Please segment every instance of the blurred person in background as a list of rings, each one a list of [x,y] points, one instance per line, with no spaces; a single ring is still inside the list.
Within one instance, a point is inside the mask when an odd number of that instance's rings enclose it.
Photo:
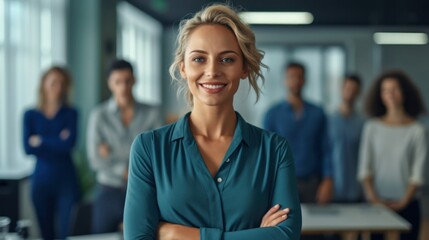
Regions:
[[[36,156],[36,164],[34,172],[31,178],[31,196],[42,236],[44,240],[65,239],[70,233],[71,222],[73,210],[79,200],[80,194],[76,172],[72,157],[72,150],[76,143],[78,112],[69,104],[68,99],[71,83],[71,78],[67,70],[61,67],[55,66],[45,72],[41,79],[39,90],[39,99],[38,106],[25,112],[24,116],[23,131],[23,142],[26,153]]]
[[[412,81],[404,72],[397,70],[383,72],[375,81],[366,99],[365,110],[372,119],[365,124],[360,149],[358,176],[363,185],[367,201],[376,204],[382,204],[396,212],[412,224],[411,231],[401,234],[401,240],[418,240],[420,222],[419,187],[423,184],[427,158],[427,147],[426,130],[424,126],[416,120],[426,110],[418,90]]]
[[[361,80],[359,76],[355,74],[345,75],[341,91],[342,101],[337,111],[330,116],[329,121],[329,129],[332,146],[332,162],[334,186],[334,201],[342,203],[352,203],[359,202],[363,200],[361,183],[357,179],[357,175],[359,148],[364,119],[355,109],[356,101],[359,96],[361,89]]]
[[[328,123],[327,118],[322,108],[306,101],[303,99],[302,92],[305,82],[305,66],[296,62],[291,62],[285,66],[285,78],[284,82],[288,92],[287,99],[280,102],[269,109],[264,118],[264,129],[275,132],[284,137],[290,142],[295,158],[295,164],[298,183],[298,189],[301,203],[318,203],[323,204],[328,203],[331,199],[333,190],[331,156],[331,147],[329,142]]]
[[[93,204],[92,221],[92,233],[100,233],[115,232],[119,230],[122,222],[128,173],[128,163],[130,147],[134,138],[141,132],[159,127],[163,123],[160,108],[138,102],[134,97],[132,91],[136,80],[135,79],[133,68],[129,62],[121,59],[117,59],[112,62],[109,67],[107,73],[107,80],[108,86],[112,94],[111,98],[98,106],[91,112],[88,125],[87,138],[87,151],[90,164],[96,173],[97,184],[95,200]]]

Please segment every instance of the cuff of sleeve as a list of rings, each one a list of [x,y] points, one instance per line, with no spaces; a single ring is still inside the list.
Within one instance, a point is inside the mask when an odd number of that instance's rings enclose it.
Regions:
[[[323,177],[325,178],[332,177],[332,171],[329,169],[325,169],[323,172]]]
[[[362,181],[368,177],[372,177],[372,173],[369,171],[362,171],[358,173],[357,179],[358,181]]]
[[[223,233],[222,230],[215,228],[200,228],[200,239],[203,240],[222,240]]]
[[[422,178],[415,177],[411,177],[409,180],[409,183],[414,184],[418,186],[419,186],[423,185],[423,181],[424,182]]]

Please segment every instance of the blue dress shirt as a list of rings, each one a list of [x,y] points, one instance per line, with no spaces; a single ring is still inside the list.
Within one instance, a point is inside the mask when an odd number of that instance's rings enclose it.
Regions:
[[[328,126],[327,119],[322,108],[307,102],[304,102],[303,110],[298,117],[292,107],[287,101],[284,101],[272,107],[267,113],[264,120],[264,129],[275,132],[284,137],[290,142],[294,155],[296,169],[296,173],[299,178],[308,178],[316,176],[323,177],[331,177],[332,173],[331,155],[330,144],[328,134]]]
[[[359,150],[361,134],[364,122],[362,117],[355,113],[347,117],[345,117],[338,112],[335,112],[330,118],[330,125],[329,129],[333,152],[333,174],[335,193],[335,200],[338,201],[355,202],[362,199],[362,190],[359,182],[357,178],[357,171]]]
[[[190,130],[188,113],[177,122],[159,129],[143,133],[136,138],[131,149],[129,178],[124,217],[125,239],[156,239],[156,232],[160,221],[200,228],[200,240],[230,240],[241,239],[252,240],[299,239],[301,226],[301,213],[296,184],[294,163],[292,153],[286,140],[276,134],[265,131],[249,124],[237,113],[237,123],[232,142],[215,177],[211,175],[202,158],[195,140]],[[262,217],[274,204],[280,204],[282,208],[289,207],[291,211],[287,219],[276,226],[260,228]]]

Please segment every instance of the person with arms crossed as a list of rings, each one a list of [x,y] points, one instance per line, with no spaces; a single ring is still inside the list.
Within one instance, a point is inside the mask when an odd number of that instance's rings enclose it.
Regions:
[[[65,68],[54,65],[43,74],[39,88],[39,101],[37,107],[26,111],[24,115],[23,134],[23,144],[26,153],[36,156],[37,160],[34,172],[31,178],[31,196],[43,240],[64,239],[71,234],[70,229],[72,222],[72,213],[80,197],[80,191],[76,172],[72,157],[72,150],[75,145],[77,137],[77,127],[78,115],[77,110],[70,105],[68,100],[71,84],[71,76]]]
[[[205,8],[189,19],[182,22],[178,37],[178,45],[173,63],[170,68],[170,74],[183,88],[192,107],[192,111],[173,123],[157,130],[145,132],[136,138],[131,149],[129,178],[124,217],[124,235],[126,240],[139,239],[158,239],[162,240],[177,239],[226,240],[245,239],[250,240],[299,239],[301,226],[301,213],[296,186],[294,162],[287,140],[274,133],[270,133],[249,124],[233,109],[233,101],[240,82],[248,80],[258,96],[260,90],[256,79],[262,78],[261,67],[262,53],[255,47],[255,37],[249,26],[242,22],[235,11],[226,5],[215,4]]]
[[[97,185],[97,190],[93,207],[93,216],[92,225],[93,233],[101,233],[114,232],[119,230],[119,226],[122,222],[127,180],[129,152],[133,139],[141,132],[159,127],[162,123],[162,120],[159,108],[141,103],[135,100],[132,91],[135,81],[132,64],[124,60],[119,59],[112,62],[108,69],[108,86],[112,93],[112,98],[103,103],[94,109],[91,113],[88,126],[87,139],[87,146],[88,156],[92,168],[96,171]]]

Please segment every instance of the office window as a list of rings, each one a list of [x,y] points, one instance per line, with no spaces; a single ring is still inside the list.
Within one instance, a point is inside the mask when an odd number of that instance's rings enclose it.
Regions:
[[[24,154],[22,143],[22,119],[24,111],[36,104],[38,83],[42,72],[53,64],[66,64],[66,44],[65,40],[66,18],[66,8],[67,0],[41,0],[37,1],[17,0],[0,0],[0,133],[0,168],[19,168],[32,163],[26,159],[32,159]]]
[[[255,104],[256,97],[252,90],[249,93],[249,86],[247,82],[242,82],[235,101],[235,107],[248,121],[258,126],[262,126],[263,119],[266,112],[272,105],[286,98],[287,91],[284,84],[284,68],[286,63],[290,61],[296,61],[305,65],[306,69],[306,81],[303,93],[305,99],[321,106],[328,112],[333,111],[338,105],[340,101],[340,88],[343,75],[344,77],[346,66],[346,54],[343,47],[334,45],[330,46],[294,46],[272,45],[262,45],[258,47],[265,52],[264,63],[269,66],[269,70],[263,72],[266,80],[262,88],[263,93],[260,97],[258,104]]]
[[[162,25],[157,21],[151,17],[125,2],[120,2],[117,7],[118,17],[118,40],[117,52],[118,57],[129,60],[133,65],[135,69],[135,75],[137,79],[136,85],[134,88],[134,94],[139,101],[157,105],[161,103],[161,41]]]

